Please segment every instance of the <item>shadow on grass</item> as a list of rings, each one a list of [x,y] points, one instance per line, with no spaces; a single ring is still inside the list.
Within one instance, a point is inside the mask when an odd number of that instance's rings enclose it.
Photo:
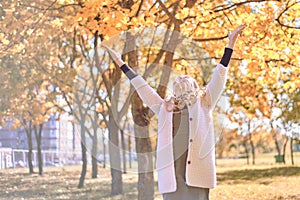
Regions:
[[[62,199],[66,198],[76,200],[87,199],[91,200],[108,199],[137,199],[137,184],[135,183],[127,183],[123,184],[123,194],[119,195],[111,196],[110,191],[110,183],[95,183],[91,184],[87,184],[84,188],[79,189],[75,187],[71,187],[67,190],[59,191],[54,191],[50,194],[47,194],[48,197],[51,197],[51,199]]]
[[[128,183],[124,184],[124,194],[117,196],[110,196],[110,183],[104,184],[99,183],[91,184],[86,184],[85,188],[79,189],[75,185],[71,185],[68,187],[64,186],[60,183],[56,183],[57,187],[53,187],[53,183],[45,183],[46,187],[40,188],[42,187],[36,187],[35,188],[33,184],[32,187],[28,187],[20,189],[20,188],[14,190],[10,190],[10,191],[6,193],[0,190],[1,195],[0,199],[10,200],[11,199],[70,199],[75,200],[88,199],[92,200],[107,199],[137,199],[137,183]]]
[[[218,181],[219,183],[230,181],[239,181],[237,182],[244,181],[250,181],[257,180],[263,178],[270,178],[280,176],[288,177],[291,176],[300,176],[300,167],[294,167],[290,166],[292,167],[277,167],[265,169],[254,169],[236,170],[228,171],[221,173],[217,173]]]
[[[101,199],[106,200],[133,199],[137,199],[137,182],[128,183],[124,183],[123,186],[124,193],[121,195],[111,196],[110,191],[111,181],[104,181],[100,179],[96,180],[87,178],[86,180],[85,187],[81,189],[77,189],[78,179],[72,172],[62,173],[56,173],[48,172],[42,176],[34,175],[30,175],[22,173],[14,173],[8,174],[0,173],[0,183],[0,200],[27,199],[54,199],[66,199],[79,200],[84,199],[97,200]]]

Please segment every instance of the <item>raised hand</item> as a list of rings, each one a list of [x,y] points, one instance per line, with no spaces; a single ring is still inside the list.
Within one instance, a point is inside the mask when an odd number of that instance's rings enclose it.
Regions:
[[[232,49],[233,49],[234,46],[239,34],[240,34],[247,25],[243,24],[245,25],[241,25],[235,29],[231,34],[229,31],[228,35],[229,41],[228,47]]]
[[[107,46],[103,44],[101,44],[101,47],[107,50],[109,54],[116,64],[120,67],[124,64],[124,62],[121,57],[121,55],[113,50]]]

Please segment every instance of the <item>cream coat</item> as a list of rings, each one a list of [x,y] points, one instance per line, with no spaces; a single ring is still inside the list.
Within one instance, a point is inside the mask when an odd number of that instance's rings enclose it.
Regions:
[[[200,98],[192,105],[188,105],[189,115],[189,144],[186,168],[186,184],[190,186],[208,188],[214,188],[216,184],[215,154],[213,124],[212,115],[212,111],[225,86],[227,71],[228,68],[220,64],[218,64],[214,71],[212,78],[207,87],[206,95],[204,97]],[[174,162],[173,153],[172,122],[173,112],[167,112],[165,100],[160,97],[153,88],[152,89],[141,76],[136,76],[131,81],[132,84],[145,104],[149,106],[154,113],[158,115],[158,129],[157,158],[158,187],[160,193],[167,193],[176,191],[176,184]]]

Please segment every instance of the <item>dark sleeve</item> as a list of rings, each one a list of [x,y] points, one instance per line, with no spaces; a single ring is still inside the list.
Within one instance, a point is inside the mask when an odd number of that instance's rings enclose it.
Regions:
[[[130,80],[137,76],[137,75],[127,64],[123,64],[120,68]]]
[[[222,58],[220,62],[224,67],[227,67],[230,61],[233,51],[234,50],[226,47],[224,51],[223,57]]]

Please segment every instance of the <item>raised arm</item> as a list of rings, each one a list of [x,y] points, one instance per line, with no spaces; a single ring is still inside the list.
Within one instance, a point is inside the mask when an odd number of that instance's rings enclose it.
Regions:
[[[131,83],[134,87],[142,100],[146,105],[150,107],[150,108],[154,113],[158,114],[160,108],[163,101],[164,101],[157,93],[153,88],[149,86],[147,82],[132,69],[122,60],[121,55],[111,49],[105,45],[102,44],[101,46],[106,49],[113,60],[120,68],[130,80]]]
[[[137,75],[130,67],[126,65],[124,61],[122,59],[120,54],[111,49],[105,45],[102,44],[101,47],[105,48],[108,52],[112,59],[120,68],[126,75],[130,80],[137,76]]]
[[[245,25],[241,25],[235,29],[231,34],[229,31],[228,37],[229,39],[229,43],[227,47],[233,49],[236,41],[239,35],[247,25],[243,24]]]
[[[229,42],[226,48],[225,49],[223,56],[220,62],[224,67],[227,67],[231,58],[232,53],[237,39],[239,35],[246,26],[247,25],[241,25],[235,29],[232,33],[229,32],[228,36]]]
[[[207,94],[205,97],[209,105],[213,108],[218,100],[222,92],[225,87],[227,75],[227,67],[230,61],[233,51],[234,46],[238,37],[238,36],[246,26],[247,25],[242,25],[238,27],[233,31],[234,32],[228,34],[229,43],[228,44],[224,51],[224,53],[220,62],[215,69],[212,78],[209,83],[207,87]]]

